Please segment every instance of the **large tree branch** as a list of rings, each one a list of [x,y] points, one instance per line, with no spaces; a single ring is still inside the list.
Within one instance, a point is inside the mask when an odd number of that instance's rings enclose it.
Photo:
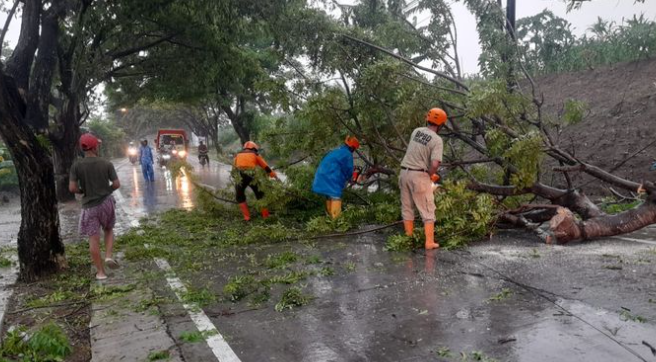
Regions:
[[[22,1],[18,0],[15,0],[12,8],[9,12],[0,36],[0,46],[4,46],[4,40],[9,27],[15,13],[19,4]]]
[[[461,81],[445,73],[434,70],[417,64],[412,61],[389,50],[357,38],[350,36],[346,34],[341,34],[344,38],[377,50],[393,57],[403,62],[416,68],[427,72],[447,80],[459,86],[466,91],[470,89]]]
[[[122,50],[109,51],[106,55],[107,56],[113,59],[117,59],[144,51],[156,46],[164,42],[170,41],[172,39],[177,35],[172,33],[171,35],[165,36],[148,43],[139,45],[134,47]]]
[[[39,42],[39,30],[41,10],[41,0],[25,0],[22,12],[21,30],[18,42],[11,56],[8,60],[6,66],[6,73],[14,78],[17,88],[26,95],[29,87],[30,72],[34,58]]]

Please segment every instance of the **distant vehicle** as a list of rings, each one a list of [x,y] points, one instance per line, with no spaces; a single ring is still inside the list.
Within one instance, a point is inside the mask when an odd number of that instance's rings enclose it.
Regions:
[[[138,156],[138,149],[135,147],[134,142],[130,142],[129,146],[127,150],[129,161],[134,165],[136,164]]]
[[[188,154],[188,138],[185,130],[179,129],[160,129],[155,140],[156,148],[158,152],[158,160],[160,166],[166,166],[171,159],[178,159],[185,160]]]

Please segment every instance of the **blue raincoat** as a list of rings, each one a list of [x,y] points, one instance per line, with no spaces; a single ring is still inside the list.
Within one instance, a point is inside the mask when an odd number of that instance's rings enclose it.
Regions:
[[[348,146],[344,145],[329,152],[321,161],[317,170],[312,187],[312,191],[321,195],[332,198],[341,198],[343,190],[349,180],[351,179],[353,171],[353,156]]]

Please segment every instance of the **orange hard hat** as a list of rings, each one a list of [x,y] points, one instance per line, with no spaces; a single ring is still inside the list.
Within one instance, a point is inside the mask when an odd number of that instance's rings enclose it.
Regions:
[[[359,140],[355,137],[349,136],[347,136],[345,140],[345,144],[350,147],[354,149],[358,149],[360,146]]]
[[[258,150],[259,148],[259,147],[256,143],[251,141],[247,141],[243,146],[243,149],[249,149]]]
[[[431,108],[426,115],[425,120],[430,123],[440,126],[445,124],[447,121],[447,115],[445,111],[440,108]]]
[[[79,142],[80,146],[83,151],[88,151],[97,148],[100,141],[94,136],[92,134],[86,133],[81,136]]]

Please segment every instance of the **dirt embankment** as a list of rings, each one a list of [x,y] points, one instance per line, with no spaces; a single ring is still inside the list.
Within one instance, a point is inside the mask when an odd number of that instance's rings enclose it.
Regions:
[[[605,170],[610,170],[633,154],[656,140],[656,59],[625,63],[588,71],[551,75],[537,79],[539,90],[544,93],[545,101],[544,109],[553,116],[558,117],[562,115],[565,102],[570,99],[586,102],[589,109],[581,123],[564,127],[556,137],[561,147],[573,152],[577,158],[600,167]],[[648,171],[656,156],[656,142],[618,168],[615,174],[634,181],[649,180],[656,183],[656,171]],[[584,186],[583,191],[590,195],[598,196],[609,195],[608,185],[596,182],[589,182],[592,178],[578,174],[573,176],[577,187]],[[554,185],[564,186],[561,175],[553,175]]]

